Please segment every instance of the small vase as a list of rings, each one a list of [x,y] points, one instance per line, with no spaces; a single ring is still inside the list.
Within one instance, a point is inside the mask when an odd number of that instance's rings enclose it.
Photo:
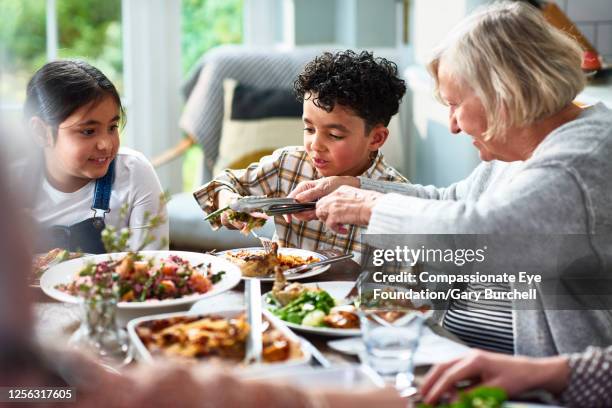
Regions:
[[[72,336],[69,341],[69,345],[83,350],[89,354],[94,354],[102,364],[113,368],[117,368],[130,363],[133,357],[132,350],[126,331],[118,326],[116,321],[117,301],[113,298],[106,298],[94,297],[81,300],[81,324],[79,328]]]

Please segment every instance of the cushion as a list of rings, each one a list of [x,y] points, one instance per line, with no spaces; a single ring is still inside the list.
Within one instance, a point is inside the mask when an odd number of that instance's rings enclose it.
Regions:
[[[244,168],[280,147],[303,144],[302,106],[296,99],[291,89],[285,88],[263,88],[240,84],[232,79],[225,79],[223,84],[224,90],[224,114],[218,158],[214,168],[214,174],[220,174],[225,168],[238,169]]]

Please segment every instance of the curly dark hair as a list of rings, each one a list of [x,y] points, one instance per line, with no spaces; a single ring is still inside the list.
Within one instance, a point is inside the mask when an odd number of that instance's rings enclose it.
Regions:
[[[371,52],[365,51],[358,54],[351,50],[334,53],[326,52],[307,64],[294,83],[294,90],[299,101],[302,102],[312,96],[314,105],[331,113],[336,103],[351,109],[359,116],[365,120],[366,127],[370,129],[381,123],[387,126],[392,116],[398,112],[400,102],[406,90],[405,81],[399,78],[396,64],[383,58],[375,58]]]

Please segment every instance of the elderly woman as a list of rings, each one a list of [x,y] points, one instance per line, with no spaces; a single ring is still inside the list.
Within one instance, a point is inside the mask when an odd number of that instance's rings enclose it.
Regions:
[[[337,232],[346,224],[368,225],[367,234],[429,234],[573,234],[590,257],[605,267],[611,265],[612,241],[604,236],[612,231],[612,112],[601,103],[584,109],[572,103],[586,82],[580,68],[582,51],[574,41],[547,23],[539,11],[523,2],[505,2],[492,5],[468,17],[448,38],[436,52],[428,67],[435,81],[437,97],[449,108],[449,124],[451,132],[468,134],[483,162],[465,179],[445,188],[378,182],[361,178],[338,177],[300,184],[290,195],[301,201],[319,199],[316,210],[298,215],[304,221],[317,217]],[[488,307],[453,301],[444,317],[443,325],[472,346],[500,352],[541,356],[580,351],[591,345],[605,346],[612,343],[612,314],[607,310],[546,310],[546,294],[539,293],[539,310],[518,310],[509,300]]]

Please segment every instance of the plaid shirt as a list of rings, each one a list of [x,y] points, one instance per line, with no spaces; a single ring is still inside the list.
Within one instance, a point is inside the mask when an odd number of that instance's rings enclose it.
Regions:
[[[304,148],[300,146],[293,146],[279,149],[243,170],[227,170],[210,182],[206,184],[194,193],[195,198],[206,214],[216,211],[215,199],[218,192],[223,189],[230,190],[243,196],[256,195],[271,197],[286,197],[300,182],[322,178],[316,169]],[[339,234],[327,229],[323,223],[317,220],[303,222],[293,218],[291,223],[287,223],[281,215],[274,218],[277,238],[281,246],[306,249],[316,251],[320,249],[336,249],[345,253],[353,252],[357,261],[360,257],[362,250],[360,235],[366,228],[351,225],[347,234]],[[398,171],[385,163],[382,155],[379,151],[371,166],[363,173],[362,177],[395,182],[409,182]],[[220,228],[220,222],[211,223],[213,229]]]

